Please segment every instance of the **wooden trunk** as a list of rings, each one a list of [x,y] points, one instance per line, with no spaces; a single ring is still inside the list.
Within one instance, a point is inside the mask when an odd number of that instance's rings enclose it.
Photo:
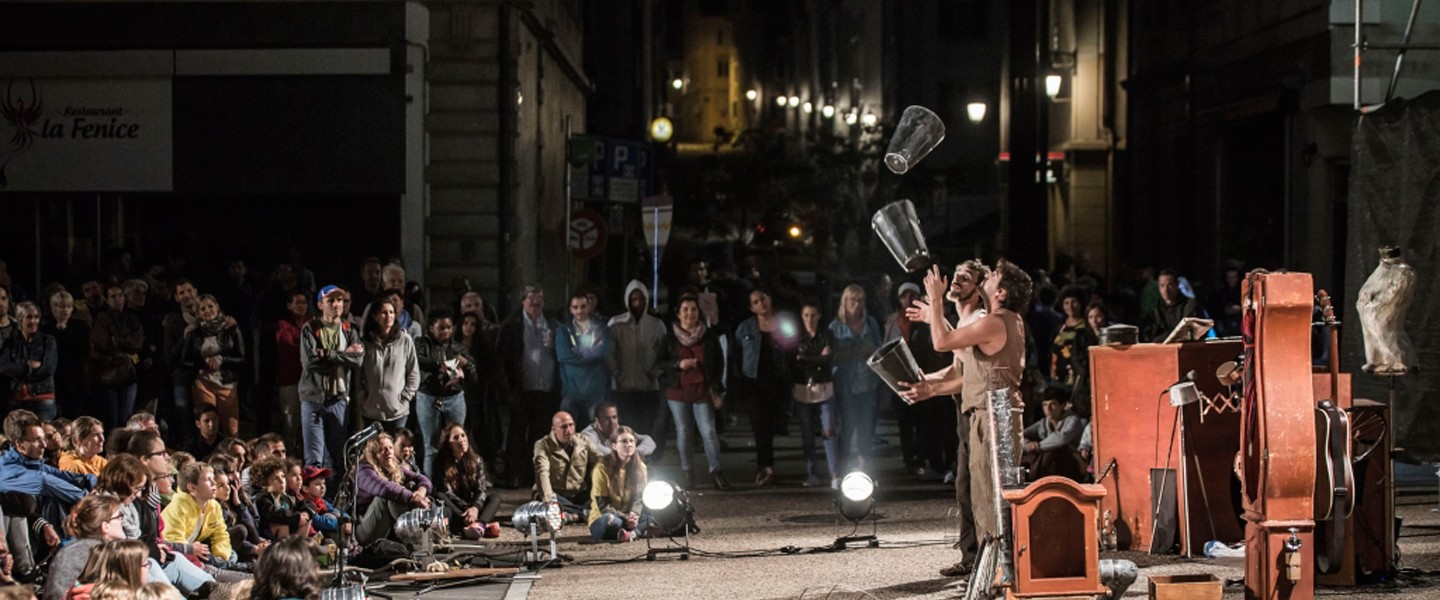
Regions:
[[[1237,339],[1176,344],[1140,344],[1128,346],[1095,346],[1090,349],[1093,413],[1094,472],[1098,478],[1113,458],[1117,468],[1100,483],[1108,490],[1102,504],[1102,517],[1107,510],[1119,533],[1119,549],[1148,549],[1153,535],[1152,469],[1165,469],[1168,454],[1170,469],[1174,469],[1180,546],[1182,555],[1203,556],[1205,542],[1211,540],[1237,544],[1245,537],[1239,520],[1238,489],[1232,467],[1239,443],[1239,405],[1214,376],[1217,366],[1235,359],[1243,351]],[[1181,433],[1177,432],[1176,409],[1169,404],[1168,387],[1193,369],[1202,401],[1181,407]]]

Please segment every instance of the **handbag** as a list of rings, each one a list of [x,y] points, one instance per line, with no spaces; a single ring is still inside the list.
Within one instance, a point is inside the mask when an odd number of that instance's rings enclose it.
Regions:
[[[833,382],[814,382],[813,380],[804,384],[794,384],[792,394],[795,401],[805,404],[815,404],[830,400],[834,395],[834,387]]]

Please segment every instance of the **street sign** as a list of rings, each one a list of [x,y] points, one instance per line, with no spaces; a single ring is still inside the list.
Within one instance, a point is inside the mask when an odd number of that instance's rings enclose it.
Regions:
[[[595,257],[603,250],[607,235],[607,228],[606,223],[602,216],[594,211],[586,209],[579,209],[571,212],[570,221],[567,238],[567,245],[571,252],[573,257],[579,259],[586,259]]]
[[[599,200],[635,204],[648,193],[653,172],[653,152],[649,144],[634,141],[612,140],[597,137],[581,136],[570,139],[569,151],[572,173],[570,194],[572,199]]]
[[[660,261],[670,234],[673,211],[673,198],[668,195],[647,196],[641,204],[642,224],[644,229],[646,241],[650,246],[652,251],[652,290],[658,289],[658,276]],[[658,305],[658,294],[652,294],[652,305]]]

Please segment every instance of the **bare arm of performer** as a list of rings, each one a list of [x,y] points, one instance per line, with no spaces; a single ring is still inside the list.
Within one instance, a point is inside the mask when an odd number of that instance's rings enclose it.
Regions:
[[[953,364],[944,369],[932,373],[926,374],[924,379],[913,384],[900,383],[906,388],[900,395],[907,403],[913,404],[933,397],[959,394],[962,388],[963,378]]]
[[[944,317],[943,311],[945,294],[948,287],[947,278],[940,273],[938,266],[933,266],[923,281],[928,300],[922,306],[928,309],[928,317],[920,317],[922,302],[916,301],[916,307],[907,311],[907,318],[931,324],[932,346],[936,352],[951,352],[977,345],[983,353],[992,354],[1002,349],[1006,339],[1004,322],[992,314],[975,320],[963,327],[953,327]]]

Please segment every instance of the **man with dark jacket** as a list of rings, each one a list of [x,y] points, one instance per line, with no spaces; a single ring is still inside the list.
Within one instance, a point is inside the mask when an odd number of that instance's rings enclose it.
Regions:
[[[1157,278],[1157,284],[1162,300],[1146,315],[1142,324],[1142,340],[1157,343],[1163,342],[1169,335],[1185,318],[1203,316],[1198,300],[1184,296],[1180,290],[1178,276],[1174,270],[1166,269],[1161,271]]]
[[[472,381],[478,376],[473,358],[465,347],[454,336],[455,324],[449,310],[441,308],[431,313],[429,333],[414,339],[421,379],[413,411],[418,422],[416,429],[417,447],[423,449],[423,472],[428,474],[432,473],[432,465],[441,445],[438,433],[449,423],[465,424],[467,409],[463,386],[468,381]]]
[[[544,291],[538,287],[525,286],[521,311],[504,320],[499,331],[497,352],[501,362],[502,386],[511,394],[511,425],[506,444],[506,482],[510,488],[519,487],[534,473],[527,467],[531,462],[532,442],[545,435],[549,427],[549,419],[559,408],[560,394],[554,336],[559,323],[544,314]]]

